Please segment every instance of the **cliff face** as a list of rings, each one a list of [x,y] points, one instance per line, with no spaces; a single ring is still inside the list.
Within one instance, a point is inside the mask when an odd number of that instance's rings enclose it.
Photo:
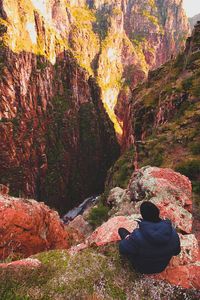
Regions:
[[[132,88],[145,77],[149,68],[153,68],[169,58],[183,43],[182,39],[188,33],[188,24],[181,5],[181,1],[176,0],[160,1],[92,1],[76,0],[72,1],[40,0],[17,1],[5,0],[0,2],[0,64],[1,74],[0,78],[1,94],[0,121],[1,131],[1,179],[2,183],[11,185],[11,190],[15,195],[19,193],[39,199],[48,199],[49,204],[61,209],[87,195],[101,190],[106,171],[117,157],[119,152],[112,126],[104,112],[100,99],[100,91],[96,83],[89,75],[94,75],[102,90],[102,99],[117,132],[122,133],[124,118]],[[74,60],[69,51],[75,56]]]
[[[189,27],[187,18],[182,7],[182,1],[178,0],[174,1],[169,0],[165,1],[144,0],[142,1],[137,0],[133,1],[95,1],[90,1],[90,7],[95,9],[97,31],[100,36],[100,49],[96,64],[97,68],[96,72],[99,83],[102,89],[104,104],[110,116],[114,123],[117,132],[121,134],[123,129],[124,113],[127,108],[130,92],[137,84],[145,79],[149,69],[153,69],[165,62],[173,55],[177,53],[183,47],[185,39],[189,32]]]
[[[70,48],[81,66],[85,68],[91,75],[95,75],[102,90],[102,99],[105,107],[118,133],[122,135],[123,123],[123,117],[129,100],[130,90],[146,77],[148,70],[156,67],[163,63],[180,50],[189,31],[189,24],[182,7],[182,0],[120,0],[116,1],[82,0],[65,1],[35,0],[16,2],[6,0],[1,3],[1,10],[2,22],[8,26],[6,43],[13,52],[28,51],[43,55],[55,64],[56,54]]]
[[[200,101],[199,103],[200,91],[199,87],[200,81],[200,25],[196,25],[192,35],[187,42],[185,51],[175,59],[168,62],[156,70],[150,72],[147,81],[143,84],[139,86],[133,91],[132,98],[126,117],[124,136],[124,146],[126,149],[133,145],[132,153],[133,161],[135,167],[149,165],[147,164],[174,168],[188,176],[193,181],[194,191],[200,193],[200,188],[199,184],[200,180],[199,176],[200,172],[200,137],[199,133],[200,123]]]
[[[102,191],[107,170],[119,154],[119,148],[117,143],[113,126],[103,108],[101,100],[100,90],[94,79],[90,78],[87,72],[80,67],[70,53],[66,51],[60,35],[67,27],[60,31],[54,32],[45,26],[45,18],[40,15],[38,11],[33,10],[33,26],[26,22],[27,15],[24,10],[30,11],[29,2],[23,5],[13,4],[6,0],[1,7],[2,16],[0,29],[1,33],[0,66],[1,70],[0,83],[0,173],[1,183],[8,184],[13,195],[24,195],[42,200],[63,212],[89,195]],[[56,18],[61,17],[58,9],[52,11],[58,14]],[[25,22],[27,30],[20,33],[20,28],[24,28]],[[13,22],[11,23],[12,16],[16,16]],[[33,36],[37,37],[33,43]]]
[[[91,75],[95,75],[102,90],[102,99],[105,107],[118,133],[122,135],[123,123],[123,118],[129,99],[130,90],[146,77],[148,70],[156,67],[163,63],[180,50],[189,31],[189,24],[182,7],[182,0],[120,0],[116,1],[94,0],[53,1],[31,0],[13,3],[9,0],[3,1],[2,14],[7,15],[9,26],[8,35],[9,45],[13,51],[24,50],[38,52],[47,56],[53,64],[56,58],[55,53],[68,49],[72,51],[81,66],[85,68]],[[45,40],[41,33],[45,33]]]

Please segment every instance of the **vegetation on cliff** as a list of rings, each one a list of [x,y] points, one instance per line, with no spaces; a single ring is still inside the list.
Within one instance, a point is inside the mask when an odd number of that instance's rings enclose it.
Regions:
[[[134,136],[134,145],[135,153],[132,153],[133,157],[132,160],[136,160],[139,167],[149,165],[167,167],[173,168],[189,177],[193,184],[194,192],[199,193],[200,175],[200,152],[199,148],[200,144],[200,137],[199,133],[200,123],[200,102],[199,104],[200,91],[199,87],[200,81],[200,55],[199,48],[200,26],[198,25],[193,33],[192,37],[188,39],[185,51],[177,56],[177,58],[170,61],[155,70],[150,72],[147,81],[139,86],[133,91],[130,109],[131,113],[127,117],[127,121],[124,133],[124,144],[127,148],[130,144],[129,140],[130,136]],[[117,184],[123,188],[123,182],[115,182],[114,178],[118,178],[123,168],[116,168],[122,158],[115,163],[115,168],[111,170],[112,176],[108,178],[108,186],[115,186]],[[124,155],[125,158],[132,151],[128,150]],[[129,173],[127,170],[126,174],[128,179]],[[126,162],[121,165],[125,168]]]
[[[22,269],[17,272],[12,270],[0,271],[0,294],[1,300],[23,300],[78,299],[94,299],[98,300],[105,299],[118,299],[123,300],[128,299],[146,299],[155,300],[162,299],[163,295],[167,299],[173,300],[182,299],[198,299],[198,292],[191,290],[185,290],[178,287],[174,287],[168,284],[143,277],[135,272],[129,265],[127,261],[123,260],[119,257],[118,247],[112,244],[107,246],[99,248],[90,248],[71,256],[65,251],[54,251],[46,252],[33,256],[42,262],[42,266],[38,269],[32,270]]]
[[[18,54],[23,51],[45,56],[51,63],[56,64],[56,57],[65,51],[70,49],[78,61],[79,65],[86,69],[90,75],[96,76],[102,90],[102,100],[118,134],[122,135],[123,119],[124,110],[122,109],[117,117],[114,109],[124,82],[129,82],[129,87],[134,88],[137,83],[145,78],[148,70],[163,63],[182,46],[189,31],[189,25],[181,4],[177,3],[172,5],[172,0],[167,0],[163,8],[162,2],[151,0],[135,1],[129,5],[124,3],[111,0],[102,2],[96,1],[89,2],[85,0],[79,1],[67,1],[63,0],[53,3],[49,1],[33,0],[13,2],[9,0],[2,4],[2,11],[0,20],[2,40],[4,44],[14,52]],[[120,102],[126,107],[126,99],[121,98]]]

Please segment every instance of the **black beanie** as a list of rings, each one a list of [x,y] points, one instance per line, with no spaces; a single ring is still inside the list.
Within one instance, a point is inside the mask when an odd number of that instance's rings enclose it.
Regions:
[[[140,211],[143,219],[146,221],[154,222],[158,222],[162,219],[159,218],[159,210],[156,205],[155,206],[152,202],[146,201],[142,203],[140,207]]]

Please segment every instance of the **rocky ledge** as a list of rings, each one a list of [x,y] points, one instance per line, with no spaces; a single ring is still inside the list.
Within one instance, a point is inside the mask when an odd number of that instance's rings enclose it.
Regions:
[[[1,194],[1,212],[4,217],[5,237],[11,235],[11,231],[15,237],[17,231],[28,226],[22,240],[20,234],[16,236],[26,245],[31,239],[28,234],[30,229],[38,224],[37,228],[37,239],[43,241],[41,235],[41,228],[45,228],[46,232],[52,231],[52,235],[46,233],[45,246],[37,247],[38,252],[44,250],[56,248],[66,248],[74,244],[69,250],[53,252],[44,252],[30,258],[34,260],[24,260],[0,264],[0,271],[7,275],[11,270],[28,269],[34,269],[40,273],[44,266],[51,264],[57,270],[53,275],[52,284],[56,283],[59,287],[63,284],[63,295],[68,292],[69,285],[75,282],[79,284],[80,275],[84,279],[78,290],[70,288],[71,297],[79,294],[80,298],[84,295],[90,295],[87,285],[93,292],[98,291],[104,296],[94,299],[115,299],[113,293],[111,298],[107,297],[107,285],[104,281],[112,280],[112,287],[118,288],[124,296],[118,299],[126,299],[130,292],[124,287],[130,280],[130,276],[134,277],[133,283],[135,289],[139,283],[144,286],[145,282],[151,285],[150,292],[156,286],[158,290],[162,281],[171,286],[189,289],[187,293],[195,290],[195,294],[187,299],[198,299],[200,270],[199,249],[197,237],[192,232],[192,193],[191,184],[188,178],[170,169],[164,169],[153,167],[144,167],[133,174],[126,189],[115,188],[110,191],[107,201],[111,208],[109,212],[109,219],[93,231],[87,221],[87,213],[78,217],[66,226],[64,231],[63,226],[59,221],[56,213],[48,209],[44,204],[29,200],[11,198],[6,195]],[[170,218],[179,233],[182,251],[178,256],[173,258],[165,271],[157,275],[145,276],[137,275],[134,271],[129,269],[127,262],[121,261],[118,253],[117,244],[119,237],[117,232],[119,227],[123,226],[130,230],[136,228],[137,224],[136,220],[139,215],[139,207],[143,200],[153,202],[160,208],[161,218]],[[35,244],[29,244],[29,248],[33,247],[30,253],[36,252]],[[57,298],[59,291],[56,285],[56,291],[51,291]],[[105,284],[105,290],[99,291],[101,284]],[[45,289],[49,284],[50,279],[46,278]],[[24,217],[18,222],[17,213]],[[37,216],[41,217],[40,222],[34,221],[33,227],[32,220],[39,220]],[[57,265],[57,259],[62,261],[61,266]],[[138,290],[137,295],[143,296],[142,291]],[[53,236],[57,240],[50,240]],[[161,299],[153,297],[149,299]],[[39,292],[43,293],[40,287]],[[96,277],[94,282],[94,272]],[[43,299],[38,297],[33,299]]]
[[[110,191],[108,198],[109,204],[112,204],[111,217],[108,221],[96,229],[86,240],[86,242],[81,244],[76,247],[70,249],[70,253],[75,253],[92,245],[101,246],[119,240],[118,229],[123,226],[129,230],[134,230],[137,226],[136,220],[139,215],[139,208],[142,202],[150,200],[159,207],[162,218],[167,218],[171,219],[180,236],[182,250],[180,254],[172,259],[169,266],[165,271],[153,278],[165,280],[172,284],[179,285],[185,288],[200,288],[199,280],[200,272],[199,248],[197,238],[192,232],[192,224],[193,220],[192,213],[192,191],[190,179],[170,169],[151,167],[145,167],[133,173],[126,191],[117,187]]]
[[[38,201],[11,197],[7,194],[8,190],[5,186],[1,185],[0,188],[0,259],[4,260],[8,257],[11,259],[18,257],[27,257],[38,252],[45,251],[52,249],[63,249],[69,247],[68,239],[68,235],[61,221],[57,212],[50,209],[43,203],[36,202]]]

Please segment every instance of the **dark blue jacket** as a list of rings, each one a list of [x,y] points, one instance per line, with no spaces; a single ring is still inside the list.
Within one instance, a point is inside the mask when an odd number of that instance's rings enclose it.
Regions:
[[[162,220],[159,222],[155,223],[142,220],[139,224],[139,228],[135,229],[125,240],[120,241],[119,246],[120,253],[127,256],[130,260],[137,271],[144,274],[148,274],[159,273],[163,271],[168,264],[172,256],[179,254],[181,250],[179,237],[176,231],[172,226],[171,221],[167,220]]]

